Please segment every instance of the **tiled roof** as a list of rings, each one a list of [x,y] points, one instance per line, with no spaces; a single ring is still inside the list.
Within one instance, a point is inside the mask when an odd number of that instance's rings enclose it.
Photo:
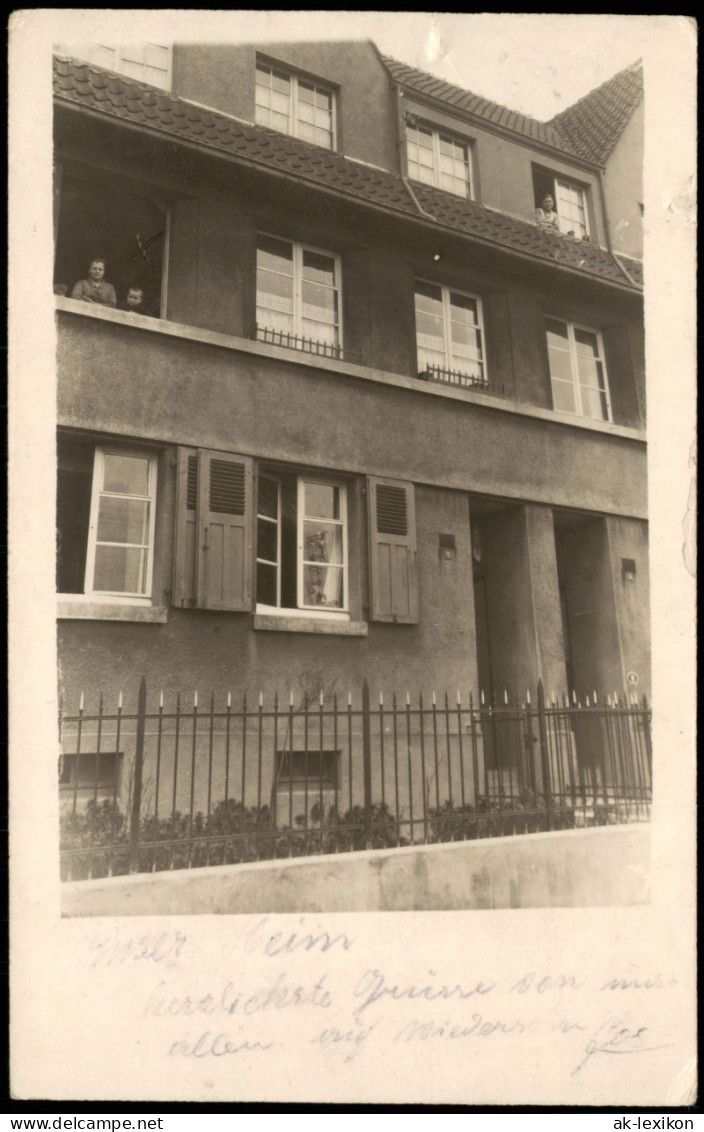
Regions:
[[[64,58],[54,58],[54,89],[57,100],[83,108],[221,153],[252,165],[264,167],[343,195],[417,220],[422,216],[400,175],[357,163],[347,157],[263,127],[252,125],[179,99],[163,91],[93,66]],[[473,201],[414,183],[413,192],[422,207],[440,227],[553,263],[557,263],[629,286],[629,279],[612,255],[592,244],[545,232],[533,224],[489,209]]]
[[[618,73],[552,119],[547,125],[562,135],[578,155],[602,165],[606,162],[636,108],[642,100],[644,95],[642,65],[639,61]]]
[[[394,81],[427,96],[449,103],[453,106],[484,118],[501,127],[512,130],[530,138],[570,152],[571,148],[557,130],[550,125],[509,109],[447,82],[437,77],[395,60],[387,56],[381,56],[383,62]]]

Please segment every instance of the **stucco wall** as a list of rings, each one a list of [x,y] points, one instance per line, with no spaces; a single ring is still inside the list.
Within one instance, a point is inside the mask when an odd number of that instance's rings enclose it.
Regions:
[[[608,160],[604,180],[612,239],[614,250],[639,259],[643,257],[643,220],[640,205],[643,201],[644,123],[644,105],[642,101],[634,112]]]
[[[130,134],[128,147],[124,131],[109,123],[85,122],[79,136],[72,120],[58,116],[57,151],[69,171],[88,149],[110,192],[118,191],[121,183],[159,197],[169,211],[165,306],[168,319],[214,331],[250,337],[255,321],[256,232],[263,231],[340,254],[345,348],[367,365],[407,375],[417,374],[413,288],[417,277],[479,295],[484,303],[488,381],[523,403],[550,408],[551,396],[543,318],[549,314],[602,330],[618,330],[607,358],[615,422],[635,427],[643,427],[642,348],[634,331],[641,314],[636,296],[605,291],[598,281],[559,274],[548,264],[522,263],[494,248],[471,245],[449,233],[364,211],[347,202],[189,149],[177,154],[162,138],[145,147],[144,138]]]
[[[69,883],[62,885],[62,914],[66,916],[224,914],[307,912],[446,910],[547,907],[630,906],[649,902],[650,826],[642,825],[550,833],[407,849],[384,850],[320,857]]]
[[[106,692],[111,703],[121,689],[134,696],[140,675],[146,673],[152,697],[162,688],[171,696],[179,690],[190,704],[194,690],[222,697],[231,689],[238,700],[246,692],[253,703],[261,688],[271,697],[275,689],[285,696],[293,689],[297,704],[304,693],[315,701],[322,690],[328,703],[335,692],[345,701],[349,690],[357,702],[365,676],[377,693],[404,692],[408,688],[439,691],[477,688],[467,499],[459,493],[420,487],[415,492],[421,618],[417,625],[369,623],[366,638],[299,632],[253,631],[253,614],[169,608],[167,624],[132,624],[118,621],[62,620],[59,625],[62,689],[72,711],[82,689]],[[169,605],[173,516],[173,483],[166,483],[160,510],[161,559],[156,568],[155,592]],[[366,521],[361,515],[355,538],[350,540],[350,572],[363,602],[358,615],[367,618],[369,605]],[[439,534],[452,534],[456,544],[455,557],[449,561],[440,555]]]
[[[277,356],[264,357],[79,316],[63,312],[58,334],[59,424],[139,438],[218,449],[303,463],[348,473],[383,475],[474,492],[639,517],[646,515],[645,446],[638,441],[491,409],[487,406],[434,397],[421,385],[417,392],[300,364],[294,366]]]
[[[369,41],[340,43],[266,43],[261,49],[266,58],[323,81],[337,91],[338,150],[361,160],[394,170],[398,167],[395,110],[388,77]],[[178,45],[174,53],[174,92],[177,96],[194,100],[247,121],[255,121],[255,64],[257,49],[254,45],[189,45]]]

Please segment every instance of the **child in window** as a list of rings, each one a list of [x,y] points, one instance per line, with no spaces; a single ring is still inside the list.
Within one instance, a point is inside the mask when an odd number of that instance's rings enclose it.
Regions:
[[[148,313],[144,299],[144,293],[142,289],[138,287],[129,287],[125,301],[120,307],[120,309],[134,313],[144,314]]]

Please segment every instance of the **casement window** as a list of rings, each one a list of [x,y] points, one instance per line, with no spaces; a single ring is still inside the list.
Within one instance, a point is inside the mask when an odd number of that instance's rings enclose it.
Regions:
[[[418,121],[410,116],[406,123],[406,141],[408,172],[410,178],[464,197],[473,198],[470,148],[468,144]]]
[[[578,238],[588,238],[590,234],[587,201],[587,193],[585,187],[538,167],[533,168],[534,199],[536,209],[540,208],[546,196],[552,197],[554,210],[557,214],[557,226],[560,233]]]
[[[157,470],[157,458],[147,452],[63,440],[59,442],[57,509],[58,554],[57,561],[57,586],[60,594],[82,594],[112,603],[151,604]]]
[[[566,321],[548,317],[545,322],[550,374],[554,409],[598,420],[611,420],[611,415],[607,376],[601,335],[595,330],[575,325]]]
[[[171,48],[167,45],[143,41],[127,44],[96,42],[62,45],[56,48],[58,54],[76,57],[103,68],[114,71],[131,78],[165,90],[171,90]]]
[[[269,127],[328,149],[335,148],[335,96],[329,88],[314,81],[273,66],[259,60],[256,65],[255,88],[255,120],[257,124]]]
[[[306,610],[325,614],[346,613],[349,609],[349,579],[347,501],[346,485],[342,481],[303,475],[270,473],[264,470],[258,475],[256,585],[257,609],[261,611],[284,610]]]
[[[193,608],[250,611],[278,616],[350,621],[350,572],[359,570],[362,546],[350,546],[349,499],[354,487],[341,477],[263,464],[256,468],[250,456],[185,448],[178,449],[173,604]],[[418,593],[414,486],[405,481],[368,477],[367,484],[371,601],[371,620],[405,623],[418,622]]]
[[[368,476],[367,487],[370,551],[371,620],[398,623],[417,623],[419,619],[419,606],[414,495],[413,485],[402,481]]]
[[[260,233],[257,245],[257,297],[256,316],[258,337],[284,344],[306,348],[305,343],[318,343],[325,352],[337,353],[342,345],[340,277],[340,259],[333,254]]]
[[[415,281],[415,310],[418,371],[439,380],[466,386],[486,385],[486,366],[481,298],[426,281]]]
[[[115,290],[118,309],[126,309],[128,291],[134,287],[143,293],[138,313],[161,318],[164,307],[163,285],[165,274],[164,267],[168,227],[168,207],[154,199],[154,194],[147,190],[142,194],[124,188],[113,178],[104,181],[105,174],[96,169],[94,177],[78,175],[58,165],[56,169],[54,212],[55,248],[54,293],[70,299],[77,282],[88,277],[91,263],[96,257],[105,257],[105,279]],[[88,312],[96,308],[87,303],[82,308]]]

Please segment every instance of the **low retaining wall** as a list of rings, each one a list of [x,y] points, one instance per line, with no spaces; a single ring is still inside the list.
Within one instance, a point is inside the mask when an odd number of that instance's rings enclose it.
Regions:
[[[631,905],[649,902],[650,828],[647,824],[577,830],[437,845],[270,861],[66,883],[62,885],[62,915],[90,916],[377,911],[440,910]]]

